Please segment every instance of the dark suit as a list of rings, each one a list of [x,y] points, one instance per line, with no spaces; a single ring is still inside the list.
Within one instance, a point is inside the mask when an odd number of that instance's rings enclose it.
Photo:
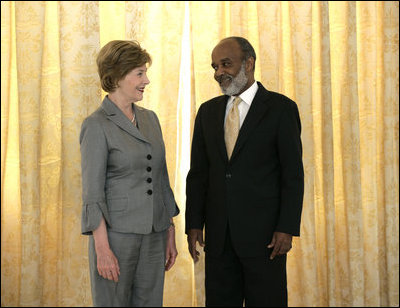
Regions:
[[[186,229],[202,229],[205,224],[205,249],[206,255],[217,257],[223,254],[228,231],[230,235],[231,245],[238,257],[243,258],[261,257],[267,259],[272,250],[267,248],[274,231],[288,233],[298,237],[300,230],[300,224],[304,186],[302,158],[302,148],[300,136],[301,127],[297,105],[290,99],[280,94],[266,90],[259,82],[259,87],[241,129],[230,160],[228,160],[224,139],[224,119],[226,107],[229,96],[220,96],[203,103],[197,113],[192,141],[191,166],[187,180]],[[286,271],[281,271],[286,280]]]

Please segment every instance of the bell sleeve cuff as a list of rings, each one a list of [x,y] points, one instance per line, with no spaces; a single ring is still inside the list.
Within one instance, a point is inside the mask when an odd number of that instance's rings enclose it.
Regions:
[[[98,227],[103,216],[104,217],[106,224],[111,227],[110,219],[106,203],[104,201],[100,201],[100,202],[84,204],[82,210],[81,233],[84,235],[91,235]]]

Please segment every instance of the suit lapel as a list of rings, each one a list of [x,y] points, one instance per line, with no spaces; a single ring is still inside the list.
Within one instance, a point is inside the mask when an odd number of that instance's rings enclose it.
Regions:
[[[140,135],[140,139],[149,143],[151,142],[149,142],[151,135],[149,137],[149,133],[154,131],[154,127],[155,123],[148,118],[148,114],[146,110],[141,107],[137,105],[134,105],[134,110],[136,118],[138,125],[138,129],[134,127],[136,132]]]
[[[227,161],[228,163],[228,158],[226,148],[224,133],[224,123],[225,117],[226,107],[229,97],[230,96],[225,95],[221,97],[220,101],[217,102],[216,123],[216,129],[215,133],[216,133],[218,147],[221,155],[226,163]]]
[[[145,142],[150,143],[148,140],[129,120],[115,104],[106,97],[105,97],[102,104],[102,107],[105,112],[108,119],[110,120],[120,128],[125,131],[132,136]],[[143,124],[139,122],[141,117],[143,120],[143,116],[141,114],[140,117],[136,115],[138,117],[137,122],[138,120],[139,125],[145,125],[146,120]],[[138,108],[135,108],[135,112]]]
[[[235,157],[243,146],[248,138],[259,122],[264,116],[269,107],[268,102],[268,92],[259,82],[258,84],[259,88],[254,98],[250,108],[246,117],[239,132],[239,133],[231,158],[231,163]]]

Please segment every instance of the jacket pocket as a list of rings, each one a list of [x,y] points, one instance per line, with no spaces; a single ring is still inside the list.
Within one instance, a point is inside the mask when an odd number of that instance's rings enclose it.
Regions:
[[[109,212],[121,212],[126,210],[128,202],[128,198],[126,197],[119,197],[121,198],[117,198],[107,199],[107,203]]]

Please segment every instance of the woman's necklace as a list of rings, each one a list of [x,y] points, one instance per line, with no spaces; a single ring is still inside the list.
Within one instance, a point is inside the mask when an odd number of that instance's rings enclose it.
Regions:
[[[135,113],[133,113],[133,116],[131,121],[137,128],[137,121],[136,123]]]

